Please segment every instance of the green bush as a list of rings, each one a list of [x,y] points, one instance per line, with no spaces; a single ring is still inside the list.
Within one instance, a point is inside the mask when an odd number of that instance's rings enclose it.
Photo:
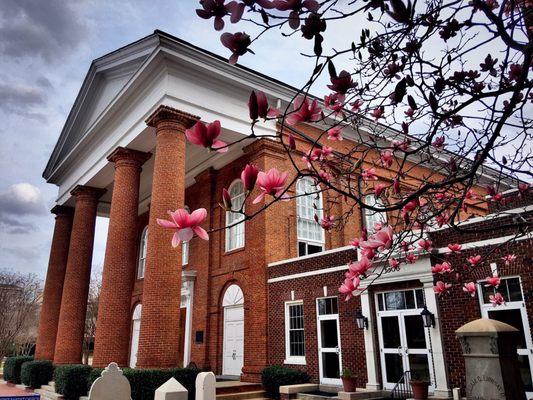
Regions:
[[[8,381],[15,384],[22,384],[21,377],[21,368],[23,363],[34,360],[32,356],[16,356],[14,357],[8,357],[4,364],[4,380]]]
[[[41,386],[46,384],[53,379],[54,367],[52,361],[44,360],[39,360],[37,361],[28,361],[22,364],[21,373],[21,380],[25,385],[30,387],[34,389],[40,388]]]
[[[272,366],[264,369],[261,376],[263,386],[269,397],[275,398],[279,398],[279,386],[308,383],[311,378],[304,372],[297,370],[280,366]]]
[[[177,368],[164,370],[154,369],[137,369],[123,368],[124,375],[129,381],[131,389],[131,396],[132,400],[151,400],[154,398],[155,390],[172,377],[182,384],[188,391],[188,400],[194,400],[195,394],[195,381],[199,371],[193,368]],[[88,386],[89,390],[93,382],[101,375],[102,369],[93,369],[88,376]]]
[[[68,400],[76,400],[81,396],[87,395],[87,384],[92,368],[88,365],[83,365],[63,365],[55,367],[54,376],[55,386],[56,392],[64,396]]]

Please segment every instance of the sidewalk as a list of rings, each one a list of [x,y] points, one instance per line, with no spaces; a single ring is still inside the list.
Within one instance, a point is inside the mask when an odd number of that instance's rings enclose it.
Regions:
[[[36,396],[33,391],[29,390],[21,389],[17,387],[13,384],[1,381],[0,384],[0,398],[2,400],[11,398],[16,399],[23,399],[30,396]]]

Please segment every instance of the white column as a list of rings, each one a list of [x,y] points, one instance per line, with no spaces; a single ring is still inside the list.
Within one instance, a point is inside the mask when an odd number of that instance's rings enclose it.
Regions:
[[[182,301],[185,297],[186,316],[185,325],[185,333],[183,355],[183,366],[185,367],[189,364],[191,355],[192,327],[193,305],[194,287],[194,283],[196,276],[196,271],[187,271],[182,274],[182,279],[183,283],[182,288]]]
[[[430,329],[432,345],[431,349],[432,361],[433,365],[430,364],[430,369],[434,367],[434,374],[435,386],[434,395],[438,397],[451,397],[452,393],[448,386],[447,374],[444,357],[440,325],[440,318],[436,295],[433,289],[433,281],[432,277],[421,279],[422,283],[423,281],[426,306],[429,311],[435,315],[435,327]]]
[[[377,390],[381,390],[381,384],[379,381],[378,369],[379,357],[379,350],[373,334],[373,328],[376,322],[374,317],[375,313],[371,310],[369,294],[367,288],[360,296],[361,306],[363,315],[368,318],[368,329],[364,329],[365,354],[366,358],[367,374],[368,381],[366,385],[366,389]]]

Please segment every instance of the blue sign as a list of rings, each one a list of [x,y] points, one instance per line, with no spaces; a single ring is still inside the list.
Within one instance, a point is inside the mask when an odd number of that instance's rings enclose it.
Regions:
[[[38,394],[31,394],[27,395],[8,396],[4,396],[0,395],[0,399],[3,400],[38,400],[40,399],[40,395]]]

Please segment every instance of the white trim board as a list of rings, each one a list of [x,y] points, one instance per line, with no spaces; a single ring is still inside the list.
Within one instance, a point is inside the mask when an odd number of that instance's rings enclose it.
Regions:
[[[268,267],[272,267],[298,261],[319,257],[325,255],[332,254],[352,249],[355,250],[355,247],[349,245],[332,249],[323,251],[318,253],[311,254],[278,261],[267,264]]]
[[[521,236],[517,238],[516,235],[511,235],[489,239],[473,242],[462,244],[462,250],[466,250],[471,249],[493,245],[501,244],[516,238],[514,241],[520,241],[529,239],[533,239],[533,233],[528,233],[527,235]],[[437,253],[442,254],[446,253],[450,253],[452,251],[447,247],[444,247],[437,249]]]

